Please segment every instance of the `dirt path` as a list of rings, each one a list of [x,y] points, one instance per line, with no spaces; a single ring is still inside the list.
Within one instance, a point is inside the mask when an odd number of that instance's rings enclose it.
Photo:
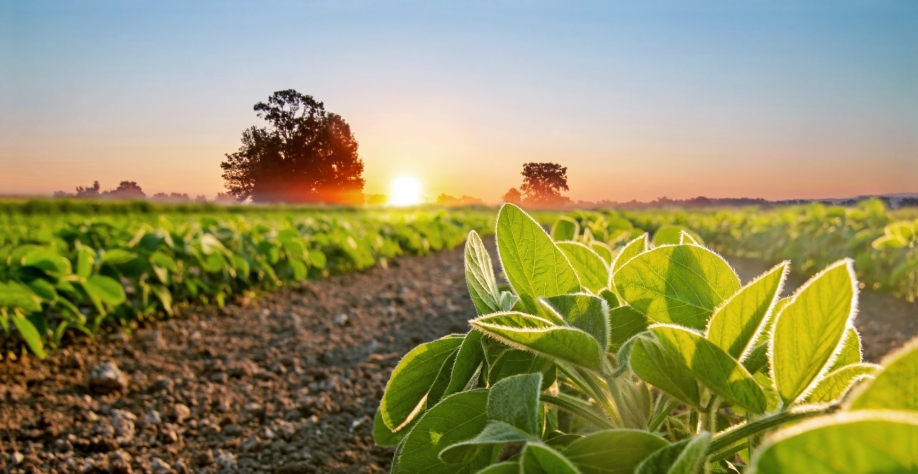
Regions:
[[[0,362],[0,417],[7,426],[0,426],[0,472],[273,472],[286,473],[339,472],[387,472],[393,449],[374,447],[371,434],[372,419],[390,372],[403,354],[419,343],[453,332],[464,332],[474,312],[465,288],[461,248],[429,257],[405,257],[385,267],[276,291],[247,307],[197,308],[178,318],[138,330],[132,337],[111,333],[102,343],[73,345],[43,361]],[[866,358],[874,361],[918,332],[917,307],[886,295],[863,292],[858,326],[865,340]],[[91,368],[112,360],[125,375],[128,388],[103,395],[89,388]],[[731,259],[745,282],[769,268],[754,260]],[[803,282],[795,277],[789,284],[792,289]]]

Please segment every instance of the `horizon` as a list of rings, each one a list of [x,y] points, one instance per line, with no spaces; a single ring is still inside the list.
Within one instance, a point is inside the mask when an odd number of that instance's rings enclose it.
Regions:
[[[388,194],[391,183],[404,176],[416,178],[425,197],[468,195],[493,204],[511,187],[519,187],[523,162],[553,161],[568,167],[571,200],[650,201],[660,198],[846,199],[861,195],[918,194],[918,27],[918,3],[901,1],[746,4],[656,1],[636,6],[582,2],[571,4],[503,2],[498,4],[376,4],[348,2],[331,5],[276,2],[260,5],[163,2],[151,5],[96,1],[76,6],[43,1],[0,6],[0,195],[38,196],[99,182],[105,190],[135,180],[149,196],[160,192],[212,196],[224,191],[219,162],[238,149],[242,130],[261,123],[251,108],[277,90],[292,88],[314,97],[351,124],[365,165],[366,194]],[[293,20],[289,29],[277,27],[278,14]]]

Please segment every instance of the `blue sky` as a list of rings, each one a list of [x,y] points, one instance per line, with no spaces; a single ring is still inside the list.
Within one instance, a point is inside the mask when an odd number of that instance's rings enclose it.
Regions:
[[[276,90],[291,88],[316,97],[351,123],[366,165],[367,192],[384,192],[397,175],[415,175],[429,194],[471,195],[495,202],[510,186],[519,186],[521,165],[528,161],[557,161],[569,167],[571,198],[623,200],[697,196],[825,197],[890,192],[918,192],[918,1],[719,2],[141,2],[137,1],[17,2],[0,0],[0,193],[48,193],[101,180],[104,189],[122,180],[137,180],[148,193],[177,191],[211,196],[222,189],[219,166],[224,154],[237,149],[241,130],[259,122],[250,107]]]

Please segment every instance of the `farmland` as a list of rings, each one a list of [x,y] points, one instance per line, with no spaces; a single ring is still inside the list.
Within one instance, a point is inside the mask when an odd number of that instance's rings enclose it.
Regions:
[[[511,446],[546,450],[548,457],[568,453],[558,439],[572,441],[599,428],[647,429],[676,446],[693,443],[709,453],[750,463],[749,452],[730,451],[730,439],[712,432],[711,423],[742,423],[736,414],[758,410],[781,415],[785,405],[806,409],[806,395],[770,391],[769,372],[757,365],[759,350],[733,355],[766,398],[763,410],[751,381],[746,395],[730,392],[699,371],[698,394],[719,400],[715,416],[681,392],[653,389],[647,414],[605,388],[610,377],[623,377],[621,390],[664,385],[640,364],[673,335],[646,325],[666,322],[667,312],[634,296],[627,284],[604,278],[616,270],[642,276],[622,255],[651,259],[656,249],[685,249],[702,261],[713,258],[699,243],[725,255],[743,285],[768,272],[783,281],[771,297],[785,305],[811,275],[848,256],[861,284],[859,315],[852,322],[863,357],[849,352],[834,370],[875,372],[884,355],[917,334],[910,269],[891,274],[915,254],[903,223],[915,218],[868,205],[852,209],[815,206],[777,209],[536,212],[534,216],[555,239],[521,254],[514,270],[513,248],[526,248],[527,236],[508,246],[505,235],[521,231],[514,225],[497,225],[497,241],[490,237],[498,217],[496,210],[383,210],[251,208],[142,208],[117,205],[92,211],[20,205],[1,217],[7,251],[2,282],[39,306],[5,304],[9,325],[0,380],[7,403],[0,415],[18,426],[12,436],[30,464],[64,472],[94,469],[122,472],[167,465],[175,471],[314,472],[410,472],[420,457],[398,457],[394,447],[430,413],[448,416],[450,401],[473,402],[493,388],[505,391],[510,381],[553,378],[556,385],[535,400],[559,433],[525,431],[547,421],[516,419],[528,442],[515,441]],[[570,308],[589,309],[594,301],[609,310],[608,365],[601,367],[545,346],[531,348],[510,329],[521,324],[553,324],[588,336],[576,346],[589,347],[602,324],[572,323]],[[538,299],[519,278],[527,272],[527,256],[543,262],[550,247],[565,255],[576,278],[565,294]],[[444,345],[429,380],[395,381],[417,347]],[[125,375],[125,387],[107,392],[86,383],[91,367],[113,360]],[[457,370],[462,342],[475,337],[485,341],[475,384]],[[120,283],[124,300],[94,298],[90,279],[103,277]],[[40,337],[44,361],[20,338],[16,318],[29,321]],[[621,351],[631,337],[643,334],[641,353],[622,373]],[[413,402],[385,400],[392,392],[428,398],[415,414],[403,409]],[[145,263],[146,272],[131,273],[125,258],[105,260],[118,249]],[[781,368],[784,386],[810,376]],[[705,330],[702,313],[692,314],[681,324]],[[35,290],[38,277],[54,287],[56,298]],[[417,452],[425,464],[439,463],[438,453]],[[549,318],[566,297],[579,303]],[[471,229],[484,236],[459,250]],[[790,258],[790,276],[771,265]],[[493,314],[496,308],[516,315],[520,323]],[[520,234],[538,237],[537,225]],[[156,294],[168,289],[170,305]],[[522,391],[513,398],[530,399],[534,394]],[[403,384],[399,390],[386,390],[387,383]],[[207,262],[216,253],[222,265]],[[882,417],[868,422],[884,426]]]

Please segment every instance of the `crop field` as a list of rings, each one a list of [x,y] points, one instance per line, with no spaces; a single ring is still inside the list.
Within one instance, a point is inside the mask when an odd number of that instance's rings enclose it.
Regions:
[[[509,203],[498,209],[375,209],[176,205],[110,202],[23,201],[0,204],[0,320],[3,332],[0,392],[7,435],[1,450],[40,472],[389,472],[499,473],[910,472],[918,463],[911,440],[918,439],[916,384],[918,317],[918,217],[871,201],[852,208],[825,206],[684,210],[525,211]],[[878,445],[856,434],[870,431],[889,441]]]

